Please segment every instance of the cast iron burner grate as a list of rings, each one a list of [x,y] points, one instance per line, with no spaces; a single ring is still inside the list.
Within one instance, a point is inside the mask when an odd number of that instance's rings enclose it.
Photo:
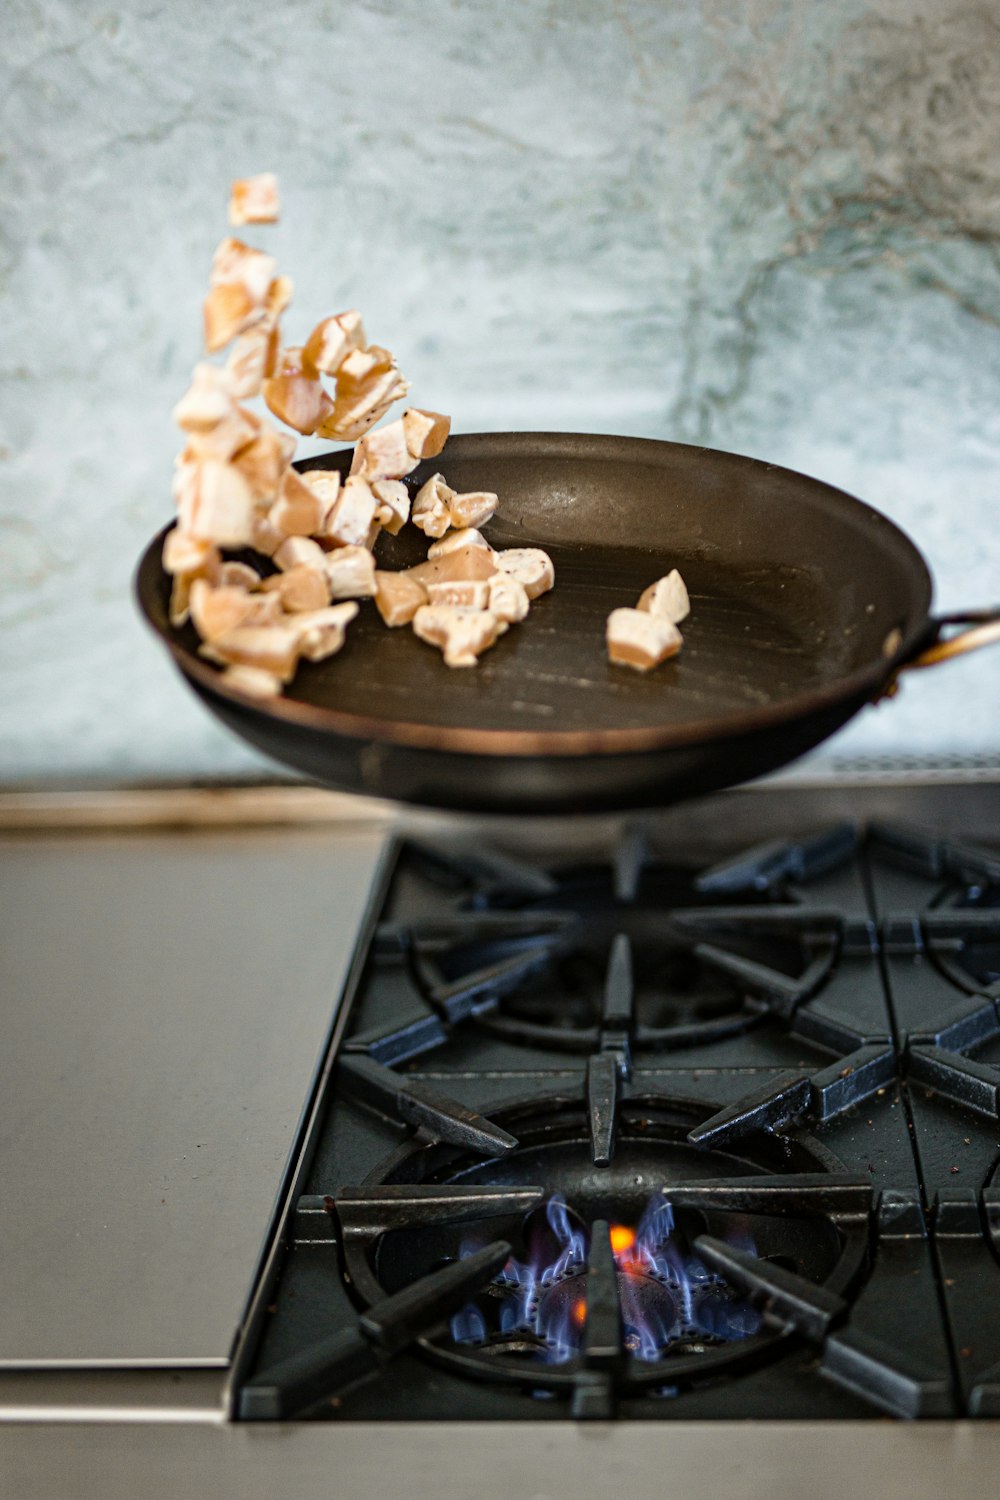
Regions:
[[[989,851],[938,839],[932,835],[888,825],[875,825],[870,843],[877,857],[943,884],[925,910],[889,914],[882,925],[884,950],[890,958],[925,957],[958,994],[947,989],[918,1025],[905,1027],[904,1054],[907,1077],[928,1087],[969,1113],[1000,1120],[1000,1066],[977,1055],[1000,1041],[1000,858]]]
[[[294,1214],[281,1282],[249,1375],[238,1376],[238,1409],[243,1418],[629,1418],[992,1414],[1000,1403],[1000,1190],[995,1186],[1000,1105],[1000,857],[886,824],[862,833],[841,825],[825,833],[758,846],[723,859],[685,849],[685,867],[628,833],[609,860],[530,857],[406,844],[331,1060],[329,1086],[307,1152],[311,1175]]]
[[[846,934],[842,913],[789,900],[789,880],[808,881],[850,858],[856,846],[853,828],[841,827],[799,844],[770,844],[698,874],[651,859],[639,834],[624,837],[613,862],[541,870],[485,855],[457,857],[418,847],[413,852],[416,865],[444,888],[462,895],[456,912],[415,922],[382,924],[376,940],[383,952],[395,948],[408,956],[418,988],[446,1024],[470,1019],[511,1042],[571,1051],[592,1052],[608,1030],[623,1033],[622,1045],[676,1050],[744,1032],[772,1013],[785,1017],[820,990],[835,968]]]
[[[273,1418],[302,1412],[358,1377],[365,1355],[373,1366],[413,1341],[427,1357],[465,1376],[520,1387],[535,1397],[566,1394],[577,1417],[611,1417],[622,1395],[670,1396],[692,1382],[735,1375],[795,1336],[822,1350],[848,1307],[846,1296],[862,1274],[868,1253],[872,1192],[871,1181],[844,1174],[821,1144],[798,1132],[748,1138],[738,1153],[698,1151],[687,1142],[691,1106],[657,1098],[636,1101],[624,1112],[618,1156],[612,1170],[594,1168],[583,1112],[555,1098],[545,1107],[532,1099],[501,1112],[498,1121],[519,1143],[500,1159],[479,1160],[431,1141],[394,1154],[364,1185],[319,1201],[336,1223],[349,1282],[368,1308],[352,1341],[318,1347],[266,1371],[244,1390],[242,1415]],[[440,1331],[442,1278],[453,1292],[447,1329]],[[402,1298],[406,1319],[397,1333],[395,1306]],[[553,1192],[530,1179],[563,1185]],[[373,1312],[379,1338],[371,1343]]]

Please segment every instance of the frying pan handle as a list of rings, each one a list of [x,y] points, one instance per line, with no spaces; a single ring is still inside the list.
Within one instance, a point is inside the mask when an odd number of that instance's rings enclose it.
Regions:
[[[917,653],[909,659],[900,663],[881,696],[893,696],[898,689],[900,673],[935,666],[956,657],[1000,641],[1000,606],[992,608],[957,612],[932,618],[929,639],[925,637]],[[964,627],[954,632],[954,627]]]
[[[993,608],[958,612],[937,617],[933,622],[934,631],[932,643],[921,648],[917,655],[902,664],[900,671],[930,667],[979,648],[1000,641],[1000,606]],[[953,634],[944,634],[957,626],[968,627]]]

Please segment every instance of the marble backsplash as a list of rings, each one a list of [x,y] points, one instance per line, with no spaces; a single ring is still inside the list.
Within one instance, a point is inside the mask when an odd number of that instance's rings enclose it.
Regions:
[[[861,495],[900,521],[930,558],[942,609],[1000,600],[1000,16],[989,0],[752,0],[740,7],[709,0],[416,0],[94,4],[87,0],[7,0],[0,84],[0,781],[228,774],[264,766],[197,706],[135,616],[129,575],[144,541],[170,514],[171,408],[199,351],[199,303],[231,176],[268,168],[281,175],[285,217],[266,241],[294,277],[303,318],[359,304],[371,333],[396,351],[418,402],[455,413],[455,430],[529,428],[636,433],[746,452],[813,473]],[[854,757],[1000,756],[1000,649],[911,680],[893,706],[868,712],[817,754],[822,765]]]

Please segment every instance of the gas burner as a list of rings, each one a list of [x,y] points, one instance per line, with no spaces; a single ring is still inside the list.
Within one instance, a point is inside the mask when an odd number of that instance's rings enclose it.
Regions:
[[[847,926],[840,911],[804,905],[788,883],[823,873],[854,849],[854,830],[839,828],[809,842],[763,846],[698,874],[649,859],[640,839],[625,837],[613,862],[540,870],[482,854],[446,857],[434,850],[410,847],[415,866],[462,897],[452,914],[379,928],[380,950],[407,954],[420,992],[446,1024],[472,1019],[509,1042],[561,1051],[594,1051],[607,1030],[626,1033],[625,1044],[657,1051],[690,1047],[746,1032],[772,1013],[787,1018],[826,983],[837,964]]]
[[[451,1017],[474,991],[478,1022],[511,1042],[570,1051],[593,1051],[605,1026],[629,1028],[635,1046],[655,1049],[691,1046],[743,1032],[774,1010],[790,1010],[820,989],[835,965],[839,936],[837,913],[780,906],[676,911],[665,905],[618,907],[600,903],[600,871],[586,871],[561,892],[559,910],[536,915],[525,912],[489,928],[480,916],[413,931],[413,959],[421,989],[431,1004]]]
[[[468,1265],[502,1238],[511,1253],[452,1314],[446,1334],[424,1334],[419,1346],[437,1362],[468,1375],[568,1395],[581,1416],[611,1408],[617,1391],[655,1391],[752,1365],[794,1330],[820,1344],[863,1267],[868,1245],[869,1181],[848,1177],[820,1143],[794,1130],[748,1136],[737,1153],[697,1150],[686,1139],[696,1113],[682,1101],[636,1099],[623,1106],[613,1167],[594,1168],[586,1119],[579,1107],[555,1097],[546,1103],[533,1100],[495,1112],[492,1123],[519,1143],[501,1157],[485,1160],[437,1143],[405,1146],[357,1189],[345,1189],[329,1202],[339,1225],[346,1270],[358,1296],[370,1304],[405,1295],[417,1298],[423,1281]]]
[[[742,1340],[761,1330],[762,1314],[691,1249],[691,1237],[681,1226],[668,1197],[662,1194],[651,1197],[637,1226],[610,1222],[608,1229],[620,1315],[623,1354],[648,1362],[683,1353],[703,1353],[707,1348]],[[529,1254],[522,1260],[513,1255],[481,1298],[462,1309],[450,1322],[454,1342],[483,1348],[492,1355],[513,1353],[534,1355],[543,1364],[561,1364],[579,1355],[584,1346],[589,1303],[593,1301],[590,1266],[593,1226],[579,1221],[558,1192],[529,1216],[522,1235]],[[749,1230],[738,1223],[732,1237],[744,1248],[756,1252]]]

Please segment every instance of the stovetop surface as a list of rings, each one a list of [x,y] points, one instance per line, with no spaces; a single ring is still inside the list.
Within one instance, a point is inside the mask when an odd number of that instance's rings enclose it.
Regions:
[[[633,828],[602,858],[454,843],[403,843],[356,982],[345,1000],[306,1179],[236,1401],[241,1417],[343,1420],[729,1419],[996,1416],[1000,1410],[1000,1187],[992,1182],[1000,1146],[1000,853],[905,826],[832,824],[750,849],[661,848]]]

